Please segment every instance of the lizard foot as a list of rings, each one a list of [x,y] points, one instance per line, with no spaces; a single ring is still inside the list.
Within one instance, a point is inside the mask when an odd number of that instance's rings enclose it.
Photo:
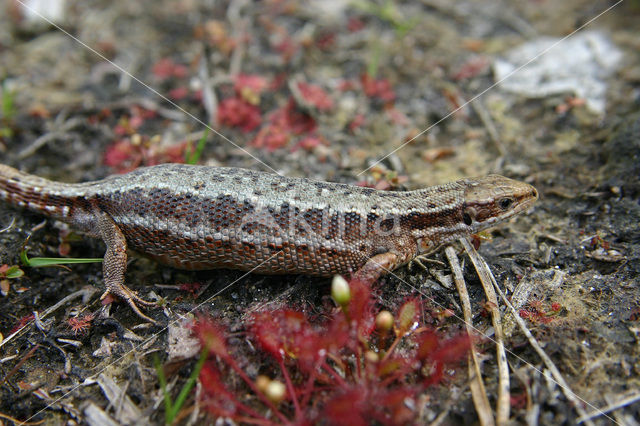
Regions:
[[[124,300],[139,317],[151,323],[158,325],[158,322],[144,314],[139,308],[137,304],[145,306],[157,306],[156,303],[147,301],[138,296],[137,294],[124,285],[121,284],[107,289],[100,298],[102,300],[110,294],[114,295]]]

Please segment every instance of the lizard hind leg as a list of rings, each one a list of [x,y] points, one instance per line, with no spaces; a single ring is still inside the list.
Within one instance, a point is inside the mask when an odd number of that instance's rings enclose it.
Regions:
[[[106,291],[101,297],[103,300],[107,295],[112,294],[121,298],[127,302],[127,303],[138,316],[146,321],[157,324],[157,322],[144,314],[139,309],[138,304],[146,306],[155,306],[156,304],[145,300],[141,298],[134,292],[124,285],[124,278],[126,270],[127,256],[126,252],[127,248],[126,239],[117,225],[107,213],[96,209],[97,225],[100,237],[105,241],[106,249],[103,262],[103,278],[105,283]]]

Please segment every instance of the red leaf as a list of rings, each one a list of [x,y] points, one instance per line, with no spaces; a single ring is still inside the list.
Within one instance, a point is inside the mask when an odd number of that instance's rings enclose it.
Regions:
[[[354,118],[349,125],[349,129],[351,132],[355,132],[354,131],[362,126],[365,120],[365,115],[363,114],[357,114]]]
[[[178,88],[171,89],[169,92],[169,97],[174,100],[180,100],[184,99],[189,95],[189,91],[188,88],[184,87],[176,87]]]
[[[284,147],[290,142],[291,136],[287,131],[280,126],[275,124],[270,124],[261,129],[251,143],[254,146],[260,148],[264,148],[271,152]]]
[[[290,310],[278,310],[258,313],[253,316],[251,330],[261,348],[278,360],[286,356],[297,359],[303,369],[307,370],[313,367],[322,356],[324,352],[337,352],[343,345],[347,338],[347,333],[343,321],[333,321],[329,326],[316,328],[311,325],[306,317],[301,312]]]
[[[278,125],[283,129],[298,135],[315,131],[317,126],[315,120],[309,115],[298,110],[293,98],[290,98],[286,105],[276,110],[270,117],[271,122]]]
[[[152,68],[152,72],[158,79],[162,80],[166,80],[172,77],[179,78],[183,78],[187,76],[188,72],[188,68],[185,66],[180,64],[176,64],[172,59],[168,58],[163,58],[154,64]]]
[[[218,119],[220,123],[232,127],[238,127],[244,132],[250,132],[259,126],[262,120],[259,108],[238,97],[226,98],[220,103],[218,111]]]
[[[193,330],[203,346],[210,352],[222,358],[230,358],[226,343],[227,339],[223,328],[212,319],[210,318],[200,317],[193,325]]]
[[[466,63],[464,63],[460,69],[453,74],[452,79],[458,81],[468,79],[476,76],[485,72],[489,68],[490,62],[487,57],[481,56],[474,56],[469,59]]]
[[[350,32],[356,32],[362,30],[365,26],[365,24],[361,19],[353,17],[350,17],[348,21],[347,28]]]
[[[207,361],[201,370],[199,376],[199,380],[204,391],[202,397],[203,403],[207,410],[214,415],[228,417],[232,416],[238,412],[238,403],[235,395],[228,390],[224,384],[220,373],[215,363],[211,361]]]
[[[323,139],[316,136],[308,136],[298,141],[291,151],[294,152],[298,149],[301,148],[307,151],[313,151],[317,147],[323,144]]]
[[[333,106],[333,102],[329,95],[326,92],[326,91],[319,86],[302,82],[298,82],[297,87],[304,100],[304,101],[318,109],[320,111],[325,111],[330,110]]]
[[[265,78],[258,75],[243,74],[239,74],[233,77],[234,83],[234,89],[237,95],[252,105],[258,105],[261,93],[269,87],[269,82]]]
[[[323,410],[323,416],[325,416],[328,423],[332,425],[337,425],[364,426],[370,424],[368,420],[369,414],[366,409],[367,405],[367,397],[368,393],[366,388],[353,388],[343,393],[336,395],[327,402]]]
[[[361,75],[361,82],[364,92],[367,96],[372,98],[375,97],[380,99],[388,103],[394,102],[395,98],[395,94],[391,87],[390,82],[386,79],[373,79],[370,75],[365,73]]]
[[[370,287],[365,283],[359,280],[351,280],[349,283],[351,291],[351,298],[348,310],[351,320],[356,323],[358,337],[365,338],[369,336],[373,331],[375,327],[374,300],[372,296]]]
[[[166,79],[172,76],[173,69],[175,64],[170,58],[163,58],[154,64],[152,68],[152,73],[158,78],[162,80]]]
[[[142,157],[139,147],[134,146],[127,138],[116,142],[108,146],[104,154],[103,159],[104,163],[110,167],[116,169],[120,174],[131,170],[137,167],[141,163]]]

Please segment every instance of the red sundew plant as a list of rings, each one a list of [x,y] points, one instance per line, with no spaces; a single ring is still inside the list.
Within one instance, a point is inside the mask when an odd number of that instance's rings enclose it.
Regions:
[[[187,142],[182,142],[168,146],[161,146],[145,136],[139,136],[140,141],[134,143],[131,138],[126,138],[116,141],[108,146],[103,157],[104,164],[112,168],[118,173],[126,173],[139,167],[144,166],[150,166],[165,163],[185,163],[185,151],[187,146]]]
[[[310,84],[303,82],[298,82],[297,87],[301,95],[308,104],[314,107],[319,111],[326,111],[330,110],[333,106],[333,101],[325,90],[321,87],[316,85]]]
[[[524,309],[519,310],[519,316],[524,319],[527,319],[535,324],[549,324],[560,315],[562,309],[562,305],[556,302],[552,303],[548,309],[545,303],[540,300],[533,300],[528,303],[528,306]]]
[[[305,134],[313,134],[317,127],[316,121],[309,115],[299,110],[293,98],[290,98],[287,104],[277,109],[270,114],[268,124],[260,129],[256,136],[251,143],[251,145],[260,148],[264,148],[269,151],[273,151],[288,146],[291,141],[297,136]]]
[[[491,63],[487,57],[483,56],[475,56],[466,61],[452,76],[452,80],[458,81],[470,79],[482,74],[486,73],[489,68]]]
[[[336,45],[336,34],[332,32],[326,32],[321,34],[317,37],[315,41],[315,45],[321,50],[327,51],[333,49]]]
[[[395,99],[395,94],[388,79],[375,79],[366,73],[361,75],[361,82],[364,93],[371,98],[377,98],[387,103],[392,103]]]
[[[177,101],[185,99],[189,96],[190,93],[188,88],[184,87],[176,87],[178,88],[171,89],[168,94],[171,99]]]
[[[27,315],[19,319],[17,324],[12,328],[8,334],[10,335],[24,327],[24,326],[35,318],[35,316],[32,312],[32,314]]]
[[[314,135],[310,135],[302,139],[296,143],[296,145],[291,148],[292,153],[299,149],[303,149],[307,151],[312,151],[319,146],[326,144],[326,141],[322,138]]]
[[[363,114],[357,114],[349,124],[348,129],[353,133],[355,133],[358,129],[362,127],[365,122],[366,118],[367,117]]]
[[[231,97],[221,101],[218,108],[218,119],[221,124],[231,127],[236,127],[245,133],[250,132],[256,128],[261,124],[262,120],[260,109],[256,106],[239,97]]]
[[[91,326],[91,323],[95,317],[95,315],[91,314],[81,316],[77,317],[72,317],[67,320],[67,324],[69,328],[76,336],[81,335],[85,335]]]
[[[359,31],[365,28],[366,25],[364,21],[358,18],[352,17],[350,17],[348,21],[347,27],[348,31],[354,33]]]
[[[417,399],[428,387],[443,382],[445,369],[459,362],[467,353],[471,342],[467,335],[444,339],[435,330],[420,325],[423,304],[417,299],[409,299],[397,311],[395,316],[386,311],[376,312],[375,298],[369,286],[359,281],[352,281],[348,286],[348,297],[341,306],[328,312],[323,321],[311,321],[304,313],[291,309],[281,309],[258,312],[251,315],[246,330],[246,339],[254,347],[260,350],[264,359],[263,368],[278,376],[267,380],[263,375],[253,379],[243,370],[238,356],[228,342],[228,333],[218,321],[201,318],[194,326],[194,331],[209,355],[198,377],[203,389],[202,404],[212,415],[250,424],[313,424],[319,421],[328,424],[367,425],[373,421],[385,424],[404,424],[416,421],[419,410],[415,408]],[[267,391],[268,386],[259,385],[265,381],[277,384],[274,389],[286,389],[276,397]]]
[[[185,78],[188,74],[188,68],[184,65],[180,64],[176,64],[172,59],[168,58],[163,58],[154,64],[152,68],[152,72],[155,77],[160,80],[166,80],[172,78]]]
[[[276,124],[268,124],[267,126],[263,127],[252,141],[251,145],[259,148],[263,148],[270,152],[272,152],[276,150],[287,146],[291,140],[292,136],[287,130]]]
[[[237,95],[252,105],[258,105],[260,100],[260,96],[270,85],[267,79],[259,75],[239,74],[233,77],[234,83],[234,89]]]
[[[293,98],[290,98],[286,105],[278,109],[271,115],[270,120],[273,124],[279,125],[288,131],[296,135],[300,135],[313,132],[317,129],[317,122],[308,114],[299,110]]]
[[[197,282],[189,282],[191,283],[186,283],[180,284],[179,289],[192,295],[192,296],[196,296],[200,290],[201,290],[204,285],[203,283]]]

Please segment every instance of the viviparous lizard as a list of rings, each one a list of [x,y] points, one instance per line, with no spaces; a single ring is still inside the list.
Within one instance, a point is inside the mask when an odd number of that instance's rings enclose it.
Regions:
[[[129,173],[91,182],[73,184],[50,181],[0,164],[0,198],[9,204],[25,208],[68,223],[80,231],[103,240],[107,246],[102,269],[107,292],[123,298],[140,317],[154,322],[140,311],[137,304],[151,305],[124,285],[128,248],[141,252],[165,264],[188,270],[227,268],[267,274],[303,274],[321,276],[345,274],[371,281],[420,255],[433,251],[443,244],[492,226],[526,209],[538,198],[537,190],[531,185],[497,175],[466,179],[412,191],[384,191],[350,185],[287,177],[244,169],[168,164],[138,169]]]

